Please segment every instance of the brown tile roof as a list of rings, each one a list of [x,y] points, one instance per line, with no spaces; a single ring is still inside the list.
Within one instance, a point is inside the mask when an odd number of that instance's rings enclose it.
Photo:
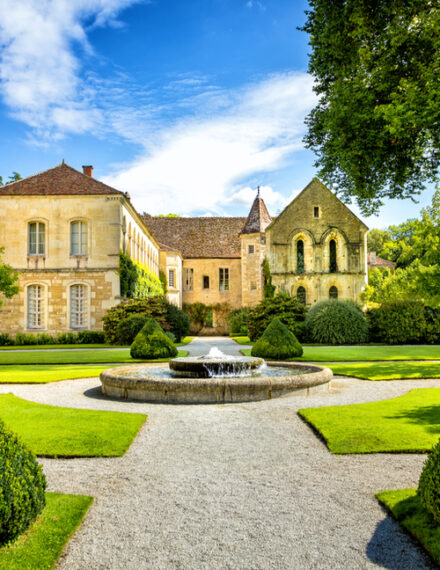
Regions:
[[[246,221],[244,217],[161,217],[153,217],[144,213],[143,217],[147,226],[159,242],[164,244],[173,249],[181,252],[184,258],[241,258],[241,251],[240,234]]]
[[[64,163],[48,170],[6,185],[0,188],[0,196],[5,195],[11,196],[30,195],[106,195],[115,194],[124,195],[123,193],[91,177],[87,176]]]
[[[252,233],[257,233],[264,232],[267,226],[271,223],[272,219],[262,198],[257,196],[254,201],[244,227],[241,233],[245,234]]]
[[[374,252],[368,252],[367,255],[367,262],[369,267],[374,268],[383,268],[387,267],[391,269],[395,269],[396,263],[379,257],[374,254]]]

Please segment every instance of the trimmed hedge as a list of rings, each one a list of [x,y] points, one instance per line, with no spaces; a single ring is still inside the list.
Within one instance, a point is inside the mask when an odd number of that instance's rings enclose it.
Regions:
[[[263,299],[259,304],[250,311],[247,321],[247,326],[250,340],[254,341],[262,335],[274,318],[278,318],[301,342],[305,337],[305,331],[304,322],[307,309],[296,297],[292,297],[283,293],[278,293],[275,297]]]
[[[229,331],[231,335],[235,335],[248,336],[248,330],[247,323],[251,308],[246,307],[241,308],[232,310],[228,315],[227,320]]]
[[[45,495],[46,481],[41,467],[33,454],[20,440],[15,434],[5,427],[4,423],[0,421],[0,545],[2,546],[14,540],[28,528],[37,515],[41,513],[45,505]]]
[[[380,307],[368,310],[367,315],[370,327],[370,340],[378,342],[383,342],[387,344],[408,344],[421,343],[425,342],[427,325],[425,313],[425,308],[422,302],[416,301],[399,301],[391,303],[384,303]],[[430,337],[435,339],[435,331]]]
[[[177,356],[178,352],[172,341],[164,332],[157,322],[153,319],[149,318],[142,329],[137,335],[131,347],[130,352],[131,357],[137,359],[151,359],[168,358]]]
[[[425,508],[433,517],[438,524],[440,524],[440,440],[434,447],[424,465],[420,478],[417,493],[421,502]]]
[[[313,342],[335,345],[352,344],[364,343],[368,341],[368,324],[361,309],[351,302],[331,299],[314,304],[307,314],[305,321],[308,337]]]
[[[258,340],[255,342],[250,355],[268,359],[277,360],[281,360],[303,356],[303,350],[301,345],[293,333],[278,318],[274,318]]]
[[[71,332],[65,333],[60,333],[54,336],[44,333],[35,334],[29,333],[17,333],[14,339],[9,334],[5,333],[0,334],[0,346],[25,346],[38,345],[61,344],[101,344],[105,342],[105,336],[103,331],[90,331],[86,330],[75,333]]]
[[[116,331],[115,336],[116,342],[121,345],[131,345],[137,335],[142,329],[148,320],[147,316],[140,314],[132,314],[118,323],[116,327]]]

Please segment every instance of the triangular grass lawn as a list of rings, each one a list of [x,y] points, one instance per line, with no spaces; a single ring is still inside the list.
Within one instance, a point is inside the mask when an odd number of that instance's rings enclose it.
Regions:
[[[436,378],[440,377],[440,362],[434,361],[427,362],[415,361],[408,361],[404,362],[360,362],[356,363],[344,362],[323,362],[322,365],[329,367],[335,375],[342,375],[359,378],[359,379],[375,381],[406,379],[417,379]]]
[[[298,413],[324,438],[330,451],[341,454],[387,452],[413,452],[424,453],[429,452],[440,437],[440,388],[410,390],[408,394],[393,399],[361,404],[301,409]]]
[[[377,498],[393,516],[398,521],[400,525],[412,535],[431,556],[438,566],[440,566],[440,526],[436,523],[431,515],[425,509],[418,498],[416,489],[404,489],[402,490],[384,491],[376,495]]]
[[[67,541],[79,525],[93,501],[92,497],[77,495],[69,495],[54,493],[46,493],[46,507],[27,531],[12,545],[0,548],[0,569],[15,570],[49,570],[53,568]]]
[[[121,456],[126,452],[147,417],[145,414],[88,410],[52,406],[31,402],[17,397],[11,394],[0,395],[0,417],[11,430],[18,434],[27,445],[36,455],[54,457],[76,457]]]
[[[51,364],[47,365],[0,365],[0,383],[35,383],[40,384],[73,379],[95,377],[99,376],[102,371],[116,366],[115,364],[99,365],[74,365]]]

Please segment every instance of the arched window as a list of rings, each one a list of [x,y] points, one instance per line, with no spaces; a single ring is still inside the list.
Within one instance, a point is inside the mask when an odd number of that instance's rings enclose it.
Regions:
[[[330,273],[334,273],[337,272],[337,266],[336,245],[336,241],[332,239],[329,244],[330,255],[330,259],[329,268]]]
[[[44,308],[45,303],[44,292],[44,287],[41,285],[29,285],[27,288],[27,323],[28,327],[33,329],[44,328],[45,324],[44,319]]]
[[[303,304],[306,304],[306,291],[304,287],[303,286],[299,286],[297,290],[297,296],[298,300]]]
[[[74,221],[70,223],[71,229],[71,255],[87,255],[87,223],[83,221]]]
[[[45,255],[45,224],[42,222],[30,222],[28,225],[28,255]]]
[[[301,273],[300,274],[304,273],[304,244],[303,240],[298,240],[297,243],[297,273]]]
[[[86,328],[88,324],[87,290],[87,286],[80,284],[76,284],[71,286],[70,287],[70,324],[71,328]]]
[[[329,290],[329,298],[332,299],[337,299],[338,297],[338,290],[335,286],[331,286]]]

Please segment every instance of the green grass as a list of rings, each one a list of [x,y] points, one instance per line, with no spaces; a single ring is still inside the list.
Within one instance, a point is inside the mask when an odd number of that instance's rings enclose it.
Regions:
[[[80,524],[83,518],[93,501],[92,497],[77,495],[69,495],[53,493],[46,493],[47,504],[44,510],[29,529],[12,545],[0,549],[0,569],[15,570],[51,570],[55,564],[68,540]]]
[[[0,366],[0,383],[46,383],[63,380],[92,377],[96,377],[104,370],[113,367],[114,365],[42,365],[16,365]]]
[[[8,352],[0,353],[0,365],[17,365],[21,364],[25,365],[38,364],[91,364],[108,363],[112,364],[117,363],[138,363],[143,361],[134,359],[130,357],[129,349],[125,348],[117,348],[119,349],[101,350],[92,350],[88,349],[82,350],[70,350],[50,351]],[[179,351],[177,356],[184,356],[188,354],[188,351]],[[150,362],[161,362],[166,361],[169,359],[159,359]]]
[[[384,380],[440,378],[440,362],[428,362],[408,361],[406,362],[372,362],[350,363],[340,363],[324,362],[319,364],[327,366],[337,375],[341,375],[350,376],[366,380],[377,381]]]
[[[234,339],[233,340],[242,345],[248,345],[253,344],[247,336],[235,336],[230,338]]]
[[[298,412],[325,440],[330,451],[339,454],[390,452],[410,452],[425,453],[430,451],[440,437],[440,388],[410,390],[408,394],[395,398],[376,402],[352,405],[336,406],[303,409]]]
[[[0,395],[0,417],[10,429],[20,435],[23,440],[36,455],[54,457],[76,457],[121,456],[126,452],[147,417],[146,414],[87,410],[50,406],[31,402],[17,397],[11,394]]]
[[[0,351],[29,350],[59,349],[68,349],[72,348],[76,349],[99,348],[114,348],[114,345],[106,344],[50,344],[46,345],[24,345],[4,346],[0,346]]]
[[[436,563],[440,566],[440,526],[436,524],[431,515],[424,508],[416,494],[416,489],[404,489],[400,490],[386,491],[376,494],[377,498],[394,517],[399,523],[404,528],[414,537],[429,554]]]

